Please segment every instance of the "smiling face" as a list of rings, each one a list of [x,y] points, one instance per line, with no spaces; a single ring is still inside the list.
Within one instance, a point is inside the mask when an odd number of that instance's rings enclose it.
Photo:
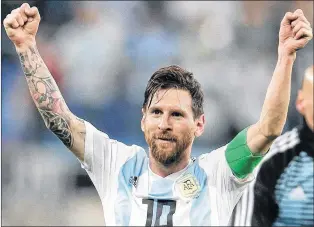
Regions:
[[[192,99],[190,93],[185,90],[173,88],[168,89],[160,89],[153,96],[151,104],[147,107],[143,108],[143,117],[141,122],[141,126],[150,149],[150,154],[156,161],[164,166],[169,166],[180,162],[182,159],[190,156],[192,145],[194,138],[199,136],[203,133],[204,127],[204,116],[203,114],[195,119],[192,110]]]

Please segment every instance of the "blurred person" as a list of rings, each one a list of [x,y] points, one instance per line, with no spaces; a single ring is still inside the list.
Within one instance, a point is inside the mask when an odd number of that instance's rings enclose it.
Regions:
[[[104,124],[105,120],[102,116],[115,116],[114,113],[123,113],[119,108],[123,106],[121,101],[124,89],[123,79],[127,73],[124,73],[126,67],[127,61],[124,57],[123,47],[125,36],[124,24],[122,24],[121,16],[116,11],[108,1],[83,1],[77,2],[71,1],[71,5],[73,13],[73,19],[61,26],[51,39],[55,46],[59,54],[59,64],[62,70],[65,75],[64,82],[65,89],[63,95],[67,100],[67,104],[71,106],[71,110],[82,117],[91,120],[93,124],[100,125],[101,131],[110,131],[117,138],[124,138],[130,127],[128,122],[118,121],[107,121],[109,124]],[[117,130],[123,126],[126,130]],[[76,96],[79,91],[81,96]],[[43,30],[41,22],[41,32]],[[80,77],[80,80],[75,79]],[[80,32],[84,30],[84,33]]]
[[[254,124],[244,129],[227,145],[197,158],[190,158],[193,140],[203,134],[205,122],[203,107],[203,95],[200,84],[196,81],[191,73],[177,66],[164,67],[156,71],[149,80],[145,91],[142,112],[141,128],[149,147],[148,156],[143,148],[135,145],[129,146],[112,139],[89,123],[75,116],[68,108],[52,76],[40,56],[36,46],[36,35],[40,20],[40,16],[37,8],[24,3],[21,7],[12,11],[3,22],[8,36],[14,44],[22,65],[31,95],[48,128],[74,153],[92,180],[100,196],[104,210],[105,221],[107,225],[169,226],[178,225],[227,225],[233,210],[247,184],[252,181],[254,168],[260,162],[272,143],[281,133],[286,120],[290,94],[291,73],[297,50],[303,48],[312,37],[311,27],[301,10],[286,13],[282,21],[279,34],[278,61],[271,80],[259,120]]]
[[[45,126],[40,121],[40,115],[33,107],[32,101],[28,97],[29,90],[25,86],[25,81],[21,76],[23,75],[23,71],[19,68],[20,62],[14,58],[5,56],[3,57],[2,78],[3,91],[2,102],[4,107],[3,110],[3,117],[2,128],[4,131],[4,142],[15,140],[24,141],[39,141],[44,139],[47,134],[44,132]],[[57,65],[58,60],[53,49],[53,45],[45,40],[44,40],[37,35],[37,45],[41,50],[41,55],[45,62],[50,72],[54,75],[54,79],[58,84],[61,91],[63,90],[63,76],[58,63]]]
[[[134,10],[132,17],[129,17],[130,22],[129,23],[128,34],[126,38],[126,56],[127,54],[131,66],[129,70],[128,74],[125,78],[125,82],[127,85],[125,88],[126,99],[131,103],[136,103],[142,95],[141,91],[145,89],[145,84],[139,84],[138,81],[145,80],[148,73],[162,65],[166,62],[177,62],[177,56],[179,55],[178,36],[174,30],[170,20],[168,18],[164,11],[164,3],[160,2],[150,3],[143,1]],[[136,62],[141,62],[141,64],[136,64]]]
[[[313,74],[314,66],[310,66],[305,72],[302,86],[298,93],[296,101],[296,108],[303,119],[302,123],[292,129],[276,139],[270,150],[260,165],[256,168],[257,176],[256,180],[252,182],[250,186],[245,189],[244,193],[236,207],[231,225],[234,226],[314,226],[313,210],[314,208],[313,176],[314,172],[313,167],[314,148],[313,101]]]
[[[121,61],[123,54],[122,50],[124,37],[124,33],[119,15],[108,6],[108,2],[104,1],[94,2],[80,1],[82,2],[71,2],[73,9],[73,19],[61,26],[51,39],[59,53],[60,62],[60,66],[63,72],[67,75],[64,79],[64,85],[67,89],[65,94],[69,102],[73,108],[80,110],[82,106],[86,109],[91,107],[94,112],[101,111],[117,97],[120,86],[119,80],[119,74],[124,66],[124,61]],[[104,74],[105,69],[113,76],[109,77]],[[80,97],[77,96],[77,92],[81,93]],[[75,79],[79,76],[80,80]],[[101,42],[102,46],[98,46]]]

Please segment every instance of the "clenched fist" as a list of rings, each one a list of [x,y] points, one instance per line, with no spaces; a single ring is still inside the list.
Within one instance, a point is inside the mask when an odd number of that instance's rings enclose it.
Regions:
[[[313,37],[311,25],[305,17],[301,9],[297,9],[294,13],[287,12],[281,22],[279,34],[279,53],[283,53],[289,55],[295,55],[297,50],[302,49]]]
[[[25,45],[28,45],[35,42],[35,38],[38,28],[40,21],[40,15],[38,11],[37,7],[30,7],[28,3],[24,3],[20,7],[15,9],[11,11],[11,13],[7,15],[3,22],[6,32],[9,38],[14,44],[17,48]]]

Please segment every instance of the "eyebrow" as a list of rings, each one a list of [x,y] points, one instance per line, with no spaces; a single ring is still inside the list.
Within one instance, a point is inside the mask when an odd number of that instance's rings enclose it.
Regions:
[[[172,110],[170,111],[175,112],[179,112],[185,114],[187,114],[187,111],[179,107],[175,107],[170,109]],[[152,107],[152,105],[147,109],[149,110],[153,110],[160,109],[161,111],[162,107],[157,105],[153,105]]]

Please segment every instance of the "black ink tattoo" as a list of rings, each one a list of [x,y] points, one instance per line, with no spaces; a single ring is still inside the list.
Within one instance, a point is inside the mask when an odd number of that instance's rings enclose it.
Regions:
[[[19,53],[20,61],[29,86],[33,99],[39,111],[43,118],[46,125],[68,148],[72,148],[74,139],[71,130],[70,125],[70,121],[68,109],[55,82],[44,63],[35,47],[30,47],[29,49],[23,52]],[[79,121],[84,122],[83,119]],[[83,134],[84,132],[79,133]]]
[[[65,119],[59,115],[51,111],[43,110],[39,109],[39,111],[41,114],[44,120],[47,127],[48,128],[65,144],[68,148],[71,148],[73,144],[73,140],[71,132],[69,125]]]
[[[27,51],[25,52],[20,53],[19,55],[22,66],[24,72],[26,77],[30,77],[35,75],[39,67],[40,68],[42,65],[42,61],[40,60],[39,59],[34,49],[32,48],[30,48],[31,54],[31,61],[29,58]],[[32,63],[34,64],[31,64]]]

